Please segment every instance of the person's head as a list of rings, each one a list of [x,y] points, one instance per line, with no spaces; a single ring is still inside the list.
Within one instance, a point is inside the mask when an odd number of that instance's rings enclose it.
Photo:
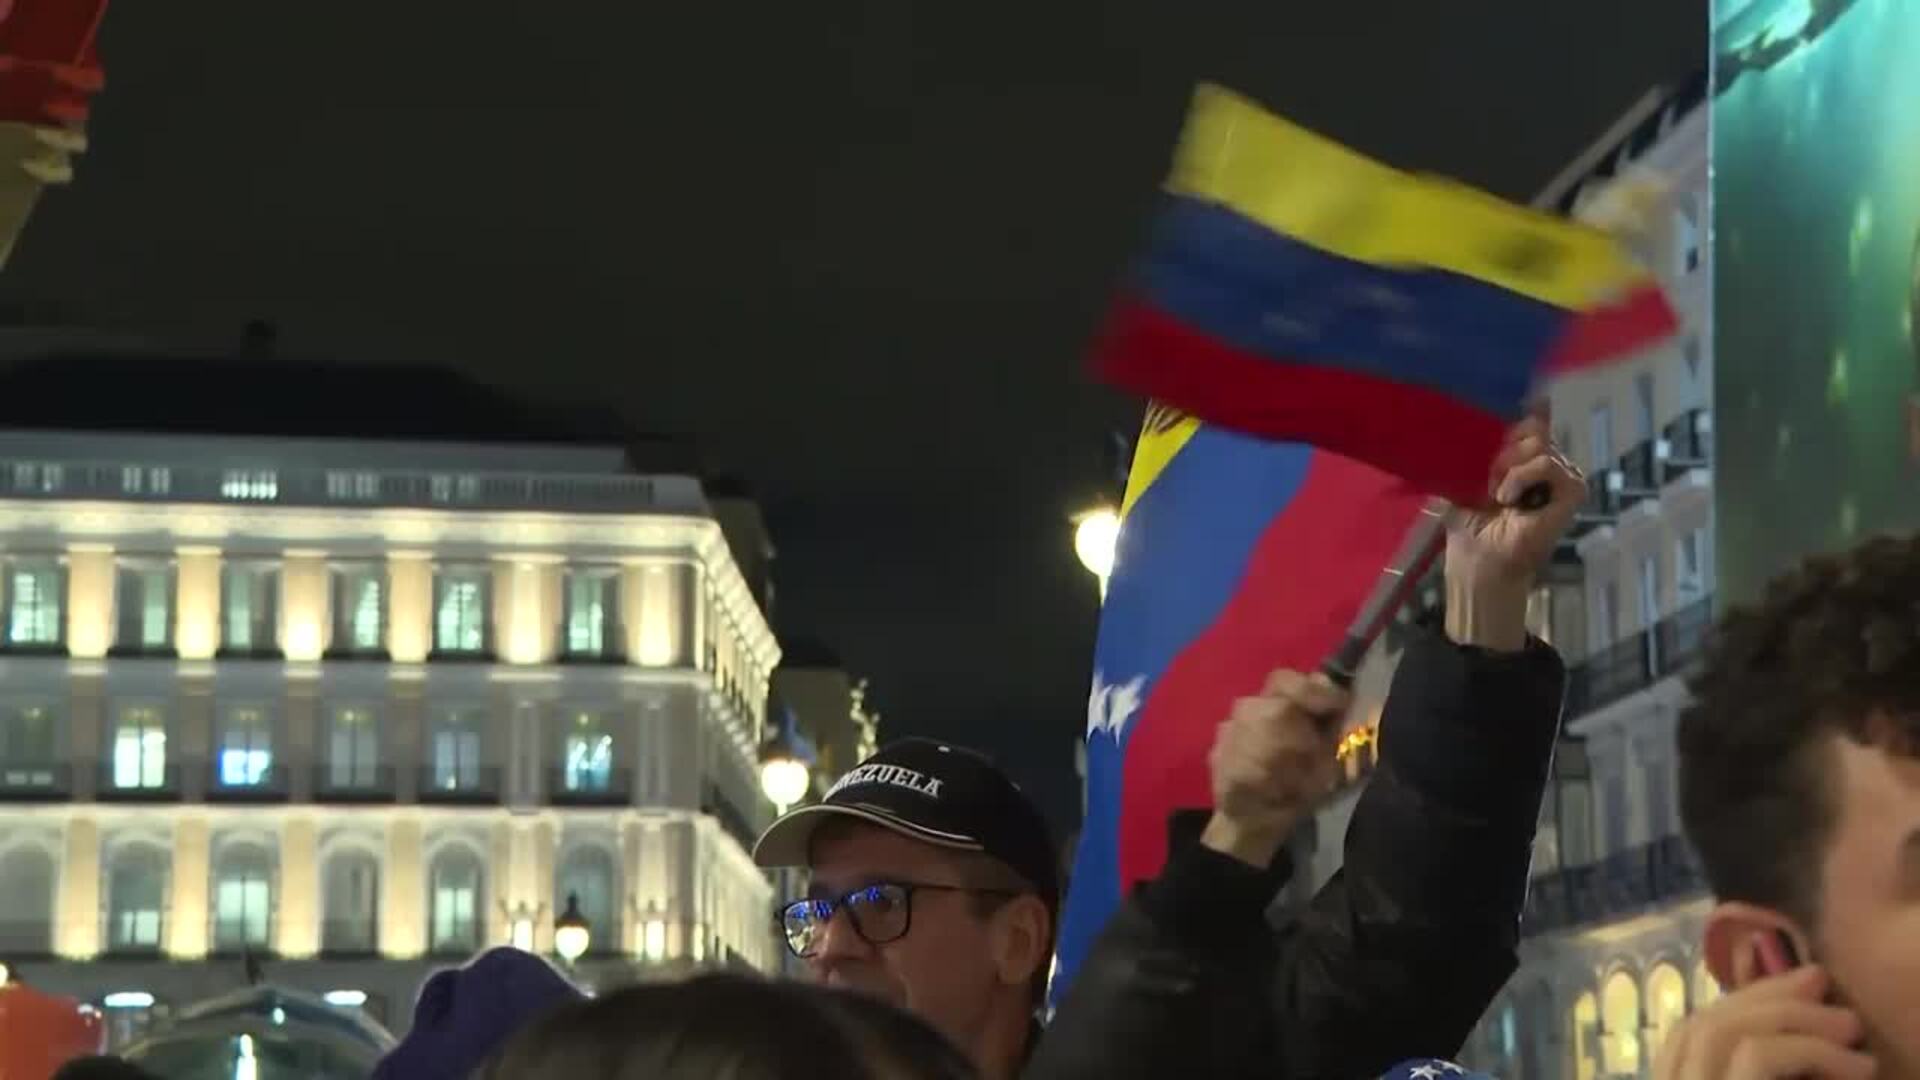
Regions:
[[[586,999],[582,993],[544,959],[522,950],[503,947],[487,950],[465,966],[436,972],[422,987],[407,1036],[377,1064],[372,1080],[463,1080],[513,1033],[554,1009]]]
[[[681,983],[655,983],[629,987],[554,1013],[523,1030],[479,1073],[478,1080],[706,1080],[711,1077],[758,1080],[967,1080],[975,1074],[969,1061],[929,1024],[873,998],[794,982],[777,983],[733,975],[712,975]]]
[[[1801,956],[1827,967],[1840,993],[1865,1019],[1885,1078],[1920,1077],[1920,539],[1881,537],[1841,555],[1814,558],[1772,583],[1760,605],[1730,613],[1719,630],[1677,730],[1683,826],[1718,901],[1705,929],[1705,961],[1722,984],[1737,988],[1762,973],[1754,957],[1767,935],[1787,934]]]
[[[1020,1055],[1047,979],[1059,893],[1059,870],[1045,821],[1033,803],[991,762],[971,751],[923,739],[892,743],[848,773],[820,803],[796,810],[775,823],[756,845],[755,858],[763,866],[806,866],[811,873],[808,899],[786,905],[780,914],[788,945],[822,983],[861,991],[910,1010],[934,1024],[991,1071]]]

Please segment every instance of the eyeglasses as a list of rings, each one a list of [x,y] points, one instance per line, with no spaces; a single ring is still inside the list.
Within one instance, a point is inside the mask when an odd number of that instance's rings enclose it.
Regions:
[[[806,958],[815,955],[835,914],[844,911],[858,936],[869,945],[884,945],[903,938],[911,927],[912,901],[915,893],[926,891],[953,892],[1012,897],[1020,894],[1013,890],[936,884],[884,882],[867,885],[835,899],[820,898],[795,901],[782,906],[777,912],[788,947],[795,957]]]

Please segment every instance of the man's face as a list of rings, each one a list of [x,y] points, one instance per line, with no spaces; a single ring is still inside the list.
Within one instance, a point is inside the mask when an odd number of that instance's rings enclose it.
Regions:
[[[1823,869],[1821,915],[1816,934],[1819,959],[1829,968],[1842,999],[1860,1013],[1870,1033],[1869,1046],[1880,1060],[1879,1080],[1906,1080],[1920,1076],[1920,761],[1836,738],[1837,816]]]
[[[984,1022],[994,993],[1000,986],[995,964],[994,919],[980,916],[975,895],[944,889],[920,889],[911,894],[909,931],[897,940],[877,945],[862,940],[845,911],[835,913],[815,954],[806,961],[813,976],[824,984],[866,992],[921,1016],[963,1046],[970,1045]],[[982,883],[967,875],[972,866],[965,856],[864,823],[836,823],[819,831],[811,850],[812,897],[834,899],[873,884],[976,886]]]

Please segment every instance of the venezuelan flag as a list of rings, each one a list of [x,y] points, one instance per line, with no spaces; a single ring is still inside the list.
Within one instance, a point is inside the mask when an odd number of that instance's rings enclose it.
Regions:
[[[79,125],[86,119],[90,97],[105,85],[97,50],[97,36],[108,0],[13,0],[10,4],[0,0],[0,120],[38,125]]]
[[[1196,97],[1146,254],[1133,271],[1096,349],[1095,366],[1107,379],[1222,426],[1274,439],[1307,443],[1363,460],[1457,502],[1484,499],[1487,467],[1542,374],[1606,361],[1672,335],[1678,319],[1653,278],[1603,232],[1517,207],[1449,181],[1400,172],[1297,127],[1218,87],[1202,86]]]
[[[1256,692],[1276,667],[1313,671],[1334,651],[1427,500],[1419,490],[1373,467],[1304,445],[1276,443],[1214,427],[1157,406],[1149,411],[1122,507],[1123,523],[1099,633],[1088,721],[1087,811],[1062,924],[1054,993],[1056,1000],[1127,888],[1156,874],[1165,858],[1168,814],[1212,804],[1206,757],[1214,732],[1235,699]]]

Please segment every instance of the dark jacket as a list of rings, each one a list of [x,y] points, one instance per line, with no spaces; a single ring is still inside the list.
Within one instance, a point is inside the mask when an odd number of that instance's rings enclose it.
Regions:
[[[1557,653],[1538,641],[1516,656],[1491,654],[1424,632],[1406,649],[1384,708],[1377,767],[1358,800],[1345,836],[1344,865],[1296,920],[1272,926],[1266,910],[1286,879],[1287,854],[1265,873],[1196,843],[1204,813],[1175,825],[1175,842],[1161,876],[1138,890],[1103,931],[1050,1024],[1026,1075],[1044,1080],[1104,1077],[1257,1077],[1263,1080],[1363,1080],[1410,1058],[1453,1058],[1513,970],[1538,814],[1557,733],[1565,673]]]

